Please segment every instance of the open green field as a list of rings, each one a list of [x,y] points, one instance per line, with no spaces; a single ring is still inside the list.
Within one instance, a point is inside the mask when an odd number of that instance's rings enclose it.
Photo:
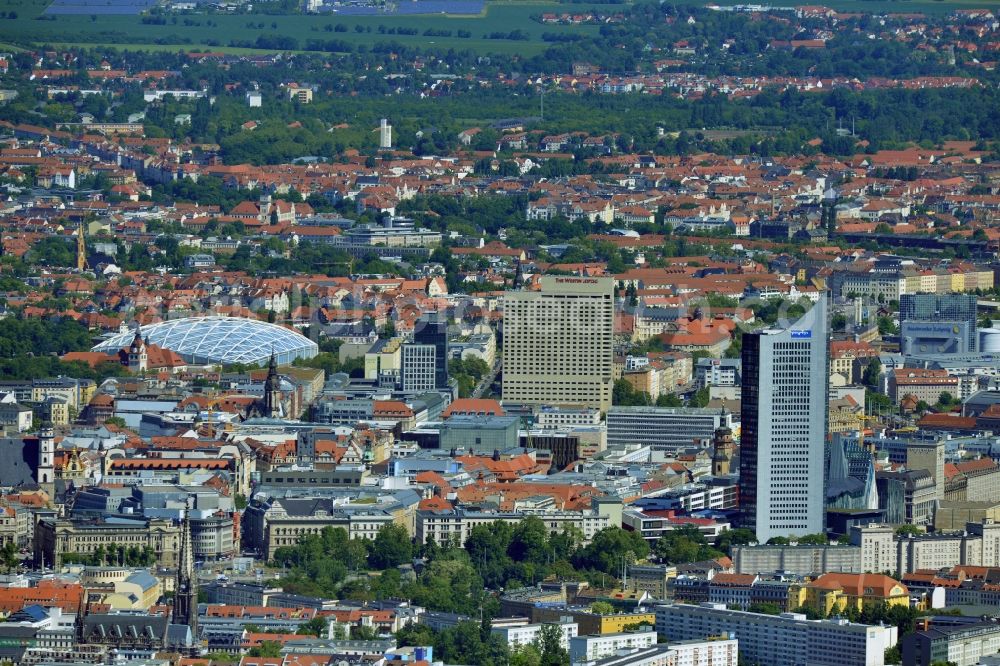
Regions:
[[[356,46],[395,42],[406,46],[469,50],[487,54],[532,56],[542,52],[549,44],[542,39],[543,33],[593,34],[600,28],[590,25],[578,26],[544,25],[532,20],[531,15],[547,12],[581,11],[593,8],[613,12],[623,5],[558,4],[547,0],[489,2],[482,16],[417,15],[394,16],[292,15],[168,15],[164,26],[143,22],[143,17],[135,15],[58,15],[39,20],[51,0],[0,0],[0,42],[13,46],[54,45],[85,45],[154,50],[210,50],[236,52],[255,52],[259,50],[226,48],[233,42],[249,44],[259,37],[293,37],[301,50],[309,40],[337,40]],[[944,14],[958,8],[990,8],[1000,12],[1000,0],[830,0],[822,4],[842,11]],[[486,33],[520,30],[529,36],[529,40],[485,39]],[[380,34],[379,27],[417,29],[418,35]],[[426,29],[452,30],[451,37],[422,36]],[[748,0],[717,0],[719,4],[742,4]],[[338,24],[346,26],[347,32],[335,32],[331,29]],[[457,37],[459,30],[471,32],[470,38]]]
[[[932,16],[947,14],[957,9],[970,9],[987,8],[995,12],[1000,11],[1000,0],[828,0],[815,3],[795,0],[797,2],[776,2],[771,4],[781,6],[813,4],[820,5],[842,12],[891,13],[922,13]],[[751,4],[750,0],[716,0],[710,3],[725,6]]]
[[[302,49],[308,40],[339,40],[354,45],[396,42],[407,46],[468,49],[484,53],[534,55],[548,47],[542,39],[542,33],[594,34],[598,26],[573,26],[543,25],[531,19],[531,15],[551,11],[578,11],[584,6],[521,2],[489,3],[483,16],[409,15],[405,16],[271,15],[169,15],[166,25],[144,24],[140,15],[58,15],[39,20],[49,0],[0,0],[0,13],[16,12],[17,19],[0,18],[0,41],[18,44],[93,44],[126,48],[129,44],[179,47],[186,50],[227,46],[231,40],[252,42],[260,36],[286,36],[296,39]],[[484,39],[486,33],[520,30],[529,35],[529,40]],[[397,28],[418,29],[419,35],[392,35],[378,33],[380,25],[386,29]],[[452,30],[452,37],[422,36],[426,29]],[[349,29],[345,32],[332,32],[332,26],[343,24]],[[462,39],[456,36],[459,30],[470,31],[471,37]],[[607,10],[620,9],[622,5],[606,5]],[[366,32],[358,32],[354,26],[361,26]]]

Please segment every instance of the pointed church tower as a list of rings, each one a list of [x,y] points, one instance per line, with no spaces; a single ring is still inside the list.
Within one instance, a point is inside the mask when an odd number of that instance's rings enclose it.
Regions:
[[[727,410],[723,407],[720,420],[720,427],[715,430],[713,442],[713,454],[712,458],[713,476],[725,476],[731,474],[731,465],[735,448],[733,434],[732,430],[724,423],[728,414]]]
[[[51,423],[46,421],[42,425],[38,435],[38,465],[36,473],[36,483],[52,497],[54,491],[54,482],[55,478],[54,467],[55,437],[53,428]]]
[[[144,341],[141,334],[141,328],[137,326],[133,340],[128,349],[128,366],[129,370],[135,373],[145,372],[148,368],[148,360],[147,341]]]
[[[265,416],[269,418],[278,418],[283,416],[282,399],[280,382],[280,378],[277,371],[277,366],[275,354],[272,349],[272,353],[269,361],[268,372],[264,387],[264,408]]]
[[[194,571],[194,560],[190,521],[188,513],[191,509],[186,509],[181,531],[181,545],[177,565],[173,613],[173,620],[175,624],[190,626],[193,638],[197,644],[198,601],[197,580]]]
[[[78,227],[77,238],[76,267],[78,271],[83,271],[87,268],[84,224],[82,220]]]

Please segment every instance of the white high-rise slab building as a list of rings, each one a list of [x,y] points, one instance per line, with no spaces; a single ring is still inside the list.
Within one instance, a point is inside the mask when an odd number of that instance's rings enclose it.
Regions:
[[[744,526],[754,530],[761,544],[771,538],[824,532],[824,447],[828,416],[828,334],[826,297],[821,297],[811,310],[786,328],[770,329],[742,336],[742,392],[740,462],[740,504],[744,514]]]
[[[524,404],[581,405],[606,411],[611,407],[613,380],[614,284],[613,278],[557,276],[542,276],[541,291],[515,291],[505,294],[504,303],[502,393],[504,402]]]
[[[380,122],[379,131],[379,149],[392,149],[392,126],[389,124],[387,119],[383,118]]]

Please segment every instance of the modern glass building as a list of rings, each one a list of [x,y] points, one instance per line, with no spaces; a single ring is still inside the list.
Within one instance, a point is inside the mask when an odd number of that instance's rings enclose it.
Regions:
[[[427,390],[437,389],[442,390],[448,388],[448,366],[449,355],[448,326],[446,320],[439,319],[437,314],[418,318],[415,324],[413,338],[413,342],[418,345],[428,345],[434,347],[434,362],[433,377],[434,385]],[[404,377],[406,373],[405,362],[404,363]]]
[[[908,322],[966,322],[967,326],[960,331],[966,336],[966,346],[956,352],[976,350],[977,298],[974,294],[949,293],[945,294],[919,293],[917,294],[904,294],[900,296],[899,320],[902,325]]]
[[[278,364],[288,364],[298,358],[313,358],[318,352],[318,345],[296,331],[277,325],[250,319],[234,317],[208,316],[184,318],[157,323],[141,328],[141,335],[151,343],[173,351],[192,364],[264,364],[274,354]],[[134,330],[118,334],[95,346],[92,351],[114,354],[131,343],[135,334]]]

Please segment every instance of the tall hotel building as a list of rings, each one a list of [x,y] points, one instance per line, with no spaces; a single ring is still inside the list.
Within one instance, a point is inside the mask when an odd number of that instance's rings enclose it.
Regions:
[[[509,291],[504,298],[502,394],[504,402],[522,404],[582,405],[606,411],[611,407],[613,383],[614,284],[613,278],[599,278],[560,276],[541,276],[541,291]]]
[[[759,543],[775,538],[824,532],[824,450],[828,413],[828,335],[826,298],[822,296],[809,312],[786,329],[771,329],[743,336],[742,357],[742,428],[740,452],[740,503],[745,527],[755,530]]]

